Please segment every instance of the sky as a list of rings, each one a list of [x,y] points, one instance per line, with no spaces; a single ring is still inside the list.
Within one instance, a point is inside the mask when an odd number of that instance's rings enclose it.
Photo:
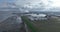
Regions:
[[[43,0],[17,0],[16,3],[16,5],[26,8],[35,9],[35,10],[39,8],[40,8],[44,9],[45,7],[45,9],[50,8],[50,4],[52,4],[46,0],[45,1]],[[45,2],[46,2],[46,3],[45,4]],[[49,3],[49,4],[48,5],[48,3]]]
[[[51,0],[53,1],[52,6],[55,7],[60,7],[60,0]]]
[[[1,3],[4,1],[10,2],[11,3],[16,1],[14,0],[0,0],[0,4]]]
[[[30,8],[37,8],[45,6],[43,7],[45,8],[56,7],[60,7],[60,0],[17,0],[16,3],[18,5]]]
[[[60,0],[7,0],[7,2],[13,3],[14,2],[18,7],[22,7],[32,9],[34,9],[37,10],[35,9],[39,10],[37,9],[46,10],[48,9],[49,10],[51,8],[55,8],[56,7],[60,8]],[[4,1],[6,0],[0,0],[0,3]]]
[[[38,11],[39,8],[43,10],[43,11],[48,9],[49,10],[51,8],[57,8],[55,7],[60,8],[60,0],[17,0],[16,3],[16,5],[26,8],[35,9],[36,10],[37,9]]]
[[[7,0],[6,1],[11,3],[15,2],[16,4],[17,5],[29,8],[36,8],[43,7],[47,8],[50,7],[48,8],[53,7],[60,7],[60,0]],[[1,0],[0,1],[0,3],[4,1],[6,0]]]

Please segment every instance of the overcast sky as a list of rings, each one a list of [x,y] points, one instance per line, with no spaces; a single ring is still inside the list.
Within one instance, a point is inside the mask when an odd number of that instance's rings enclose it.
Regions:
[[[52,8],[56,8],[54,7],[60,8],[60,0],[17,0],[16,3],[17,5],[25,7],[32,9],[37,9],[38,11],[38,8],[42,8],[42,10],[46,10]],[[59,10],[59,9],[58,8],[58,10]]]
[[[26,6],[30,8],[40,7],[42,4],[47,7],[49,6],[56,7],[60,7],[60,0],[17,0],[16,3],[18,5],[26,7]]]
[[[25,8],[26,7],[31,9],[35,9],[36,10],[37,9],[38,11],[40,7],[42,10],[45,9],[43,10],[51,8],[52,1],[48,0],[17,0],[16,2],[16,6],[17,5],[21,6]]]
[[[45,8],[44,9],[44,10],[49,9],[53,7],[57,7],[60,8],[60,0],[7,0],[7,2],[11,2],[12,4],[14,1],[16,5],[20,7],[22,7],[26,8],[24,7],[32,9]],[[0,3],[4,1],[5,0],[0,0]],[[43,10],[43,9],[42,9],[42,10]]]
[[[22,6],[30,8],[38,8],[44,5],[45,6],[49,6],[51,3],[46,0],[17,0],[16,4]]]
[[[16,1],[14,0],[0,0],[0,4],[1,3],[4,1],[10,2],[11,3]]]

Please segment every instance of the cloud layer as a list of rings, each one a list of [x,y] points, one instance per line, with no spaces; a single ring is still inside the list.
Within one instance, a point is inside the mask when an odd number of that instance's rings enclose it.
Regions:
[[[16,4],[22,6],[30,8],[35,8],[44,7],[42,6],[46,7],[50,5],[50,2],[49,4],[48,0],[43,1],[45,0],[17,0]]]
[[[5,2],[3,1],[10,2],[11,3],[17,1],[15,0],[0,0],[0,3]]]
[[[52,9],[54,10],[53,11],[57,10],[58,11],[60,9],[59,6],[60,8],[60,3],[59,5],[60,1],[60,0],[17,0],[16,3],[16,5],[20,6],[18,7],[23,7],[24,9],[25,11],[25,9],[30,10],[36,11],[34,10],[39,11],[50,11],[50,9]],[[59,9],[54,9],[52,8],[59,8]]]
[[[45,10],[51,8],[50,5],[51,5],[51,1],[47,0],[18,0],[16,1],[16,5],[17,5],[21,7],[27,8],[35,10]]]

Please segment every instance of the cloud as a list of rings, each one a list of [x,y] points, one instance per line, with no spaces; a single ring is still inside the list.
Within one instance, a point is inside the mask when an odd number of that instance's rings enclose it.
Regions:
[[[27,8],[28,11],[28,9],[31,10],[29,9],[36,10],[42,11],[40,10],[44,11],[49,10],[51,7],[52,9],[53,1],[51,0],[17,0],[16,3],[16,5],[22,7]]]
[[[4,2],[7,1],[5,2],[10,2],[11,3],[17,1],[15,0],[0,0],[0,3]]]
[[[17,0],[16,4],[20,6],[22,6],[30,8],[37,8],[45,6],[43,7],[45,7],[49,5],[49,4],[48,0]]]

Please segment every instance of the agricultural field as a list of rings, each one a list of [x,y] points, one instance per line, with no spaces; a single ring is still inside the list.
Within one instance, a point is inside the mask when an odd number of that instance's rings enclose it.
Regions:
[[[32,21],[27,18],[25,18],[25,20],[28,20],[29,25],[27,26],[30,27],[32,31],[34,30],[34,31],[38,31],[38,32],[60,32],[60,20],[59,20],[60,18],[58,17],[58,18],[51,18],[47,20],[38,20],[38,21]],[[34,29],[35,29],[35,30]]]
[[[31,22],[34,23],[35,27],[37,27],[39,31],[40,29],[40,32],[60,32],[60,22],[59,18],[52,18],[48,20],[44,20],[36,21]]]

